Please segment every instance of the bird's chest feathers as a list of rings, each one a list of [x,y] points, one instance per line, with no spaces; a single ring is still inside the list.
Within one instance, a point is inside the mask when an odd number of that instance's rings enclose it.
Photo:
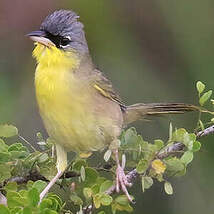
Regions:
[[[35,78],[36,94],[40,110],[42,116],[45,120],[66,122],[68,117],[71,117],[71,114],[78,117],[78,114],[83,114],[84,110],[85,102],[87,102],[87,98],[83,97],[87,88],[81,80],[77,78],[77,76],[74,71],[78,68],[78,61],[75,57],[67,56],[57,50],[51,50],[46,48],[46,50],[42,53],[40,53],[40,58],[37,58],[38,64],[36,71]],[[41,51],[40,49],[36,51]]]

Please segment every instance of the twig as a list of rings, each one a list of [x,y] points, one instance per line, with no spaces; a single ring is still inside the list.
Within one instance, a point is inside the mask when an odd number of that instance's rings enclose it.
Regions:
[[[34,152],[38,151],[31,145],[32,144],[25,139],[25,138],[20,135],[18,135],[19,138],[24,141],[27,145],[31,147],[31,148]]]
[[[7,206],[7,199],[0,191],[0,204]]]
[[[197,138],[198,138],[209,135],[209,134],[213,134],[214,132],[214,125],[211,126],[201,131],[196,134]]]
[[[84,214],[92,214],[92,212],[94,208],[94,207],[91,203],[90,205],[83,207],[82,212]]]
[[[48,180],[42,175],[37,171],[35,170],[30,171],[27,175],[23,176],[16,176],[4,181],[3,185],[0,186],[0,188],[4,187],[7,183],[12,182],[16,182],[18,184],[24,184],[31,180],[32,181],[42,180],[43,181],[49,182],[49,180]],[[60,178],[60,179],[76,177],[80,176],[81,175],[73,171],[68,171],[64,173]]]
[[[161,159],[163,159],[167,157],[172,154],[177,153],[179,151],[183,151],[183,150],[185,146],[183,143],[178,142],[174,142],[173,144],[160,151],[156,156],[156,158]]]

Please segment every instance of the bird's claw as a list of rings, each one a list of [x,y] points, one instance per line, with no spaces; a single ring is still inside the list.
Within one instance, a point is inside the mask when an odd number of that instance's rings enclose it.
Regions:
[[[127,187],[131,187],[132,185],[133,184],[129,183],[126,176],[123,168],[119,165],[117,166],[116,175],[116,192],[119,192],[120,190],[121,189],[127,197],[130,202],[134,201],[133,200],[129,193],[127,189]]]

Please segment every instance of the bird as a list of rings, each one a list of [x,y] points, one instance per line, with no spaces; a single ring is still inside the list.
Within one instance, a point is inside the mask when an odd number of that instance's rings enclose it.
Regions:
[[[35,92],[40,114],[49,137],[55,142],[57,161],[56,160],[57,173],[54,177],[40,194],[40,203],[50,189],[66,170],[67,164],[67,153],[72,150],[78,154],[88,154],[97,151],[101,151],[107,148],[111,145],[118,145],[119,137],[124,127],[133,122],[141,119],[147,116],[162,115],[176,113],[181,113],[198,110],[196,106],[190,104],[180,103],[139,103],[128,106],[123,103],[119,95],[113,87],[111,82],[95,65],[92,61],[86,39],[84,29],[84,25],[79,21],[79,17],[74,11],[61,9],[53,12],[46,17],[37,31],[34,31],[26,35],[36,44],[32,54],[35,59],[37,64],[35,74]],[[113,146],[112,153],[115,157],[116,165],[116,189],[118,193],[121,189],[132,202],[132,198],[128,192],[127,188],[131,185],[127,179],[124,170],[120,163],[118,152],[118,146]]]

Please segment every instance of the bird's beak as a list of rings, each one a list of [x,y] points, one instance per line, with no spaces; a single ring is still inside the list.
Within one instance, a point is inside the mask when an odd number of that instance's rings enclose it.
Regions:
[[[32,40],[35,42],[37,42],[44,45],[48,47],[55,46],[55,45],[51,40],[47,38],[47,35],[45,31],[40,30],[38,31],[34,31],[26,35],[27,36]]]

